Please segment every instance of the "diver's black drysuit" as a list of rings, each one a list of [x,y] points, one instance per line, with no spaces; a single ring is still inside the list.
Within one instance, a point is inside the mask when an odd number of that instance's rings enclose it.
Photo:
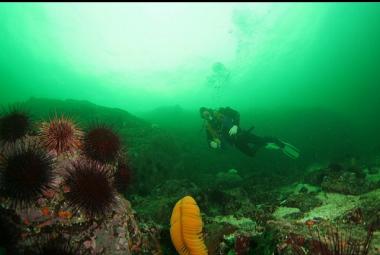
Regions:
[[[265,147],[269,143],[274,143],[281,148],[285,146],[279,139],[270,137],[261,137],[251,133],[253,127],[247,130],[240,129],[240,114],[235,110],[229,107],[224,108],[220,108],[216,111],[209,109],[208,110],[213,118],[207,120],[206,127],[206,132],[207,136],[208,144],[216,138],[221,140],[223,145],[223,141],[226,141],[230,144],[234,146],[242,152],[247,155],[251,157],[255,156],[256,152],[261,148]],[[229,133],[230,130],[235,124],[238,128],[237,133],[234,135],[230,136]]]

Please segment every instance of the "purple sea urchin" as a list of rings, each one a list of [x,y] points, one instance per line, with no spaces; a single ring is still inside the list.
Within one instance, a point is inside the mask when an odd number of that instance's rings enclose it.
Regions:
[[[44,151],[39,144],[28,142],[21,142],[9,148],[5,151],[0,159],[0,194],[4,197],[10,200],[12,207],[21,206],[26,206],[34,202],[45,191],[51,188],[51,183],[53,179],[53,168],[54,162],[53,158]]]
[[[24,112],[18,109],[14,108],[15,109],[10,109],[8,113],[4,114],[0,119],[0,140],[6,142],[14,142],[19,139],[25,136],[31,128],[31,120],[29,116]]]
[[[80,210],[89,217],[99,216],[100,217],[106,215],[110,210],[115,201],[116,192],[111,182],[109,169],[97,162],[85,160],[79,160],[72,163],[71,167],[68,169],[68,172],[64,179],[64,185],[68,188],[68,192],[64,193],[66,198],[73,211]]]
[[[74,150],[79,148],[83,134],[76,126],[74,122],[66,118],[62,117],[56,117],[51,120],[47,122],[42,123],[40,130],[40,135],[42,143],[48,150],[54,151],[59,154],[66,152],[70,152]]]
[[[111,128],[104,126],[100,125],[90,129],[85,135],[84,138],[83,150],[85,155],[92,160],[96,160],[103,163],[109,163],[115,160],[121,147],[121,142],[119,137]]]

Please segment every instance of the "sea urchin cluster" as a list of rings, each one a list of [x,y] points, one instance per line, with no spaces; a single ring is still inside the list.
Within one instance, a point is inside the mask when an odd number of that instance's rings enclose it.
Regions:
[[[100,216],[98,217],[105,216],[110,210],[115,201],[116,192],[112,184],[108,168],[94,161],[83,160],[79,160],[72,163],[71,167],[68,170],[68,172],[64,179],[64,185],[68,188],[68,192],[64,193],[66,198],[73,211],[80,210],[89,217]]]
[[[43,150],[39,144],[30,142],[22,142],[6,150],[0,160],[0,190],[2,196],[10,200],[12,207],[20,205],[22,206],[32,204],[37,197],[43,194],[47,189],[51,188],[51,183],[53,179],[53,169],[54,161],[52,157]]]
[[[40,135],[42,143],[44,147],[51,151],[55,151],[58,155],[65,152],[71,152],[76,149],[78,149],[81,143],[82,133],[76,126],[74,122],[66,118],[62,117],[56,117],[50,121],[42,123],[40,130]]]

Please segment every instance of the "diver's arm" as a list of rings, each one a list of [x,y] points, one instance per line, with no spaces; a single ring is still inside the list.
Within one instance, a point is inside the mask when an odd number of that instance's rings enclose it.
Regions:
[[[207,139],[209,147],[213,148],[215,149],[220,147],[221,143],[221,142],[217,133],[212,127],[210,124],[211,123],[207,123],[206,129],[207,135]]]
[[[239,112],[229,107],[225,107],[227,108],[221,109],[221,110],[223,114],[232,120],[232,124],[238,126],[239,128],[240,124],[240,116]]]
[[[206,133],[208,143],[213,140],[213,137],[209,130],[207,128]]]
[[[240,115],[237,111],[237,115],[235,121],[236,125],[240,127]]]
[[[229,107],[226,107],[224,110],[224,114],[230,121],[230,128],[228,132],[229,135],[232,136],[237,134],[240,124],[240,114],[235,110]]]
[[[233,125],[237,125],[239,128],[240,124],[240,116],[239,112],[236,111],[230,108],[231,110],[231,116],[233,120]]]

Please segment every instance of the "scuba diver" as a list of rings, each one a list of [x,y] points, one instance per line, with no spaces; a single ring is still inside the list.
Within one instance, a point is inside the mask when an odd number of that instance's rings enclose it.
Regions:
[[[255,156],[256,152],[261,148],[281,150],[284,154],[293,159],[299,158],[299,150],[294,146],[279,139],[270,137],[261,137],[251,133],[253,126],[247,130],[245,130],[240,127],[240,114],[235,110],[229,107],[222,107],[217,110],[204,107],[200,107],[200,117],[205,120],[206,133],[209,146],[214,149],[224,148],[225,142],[235,147],[245,154],[251,157]]]

